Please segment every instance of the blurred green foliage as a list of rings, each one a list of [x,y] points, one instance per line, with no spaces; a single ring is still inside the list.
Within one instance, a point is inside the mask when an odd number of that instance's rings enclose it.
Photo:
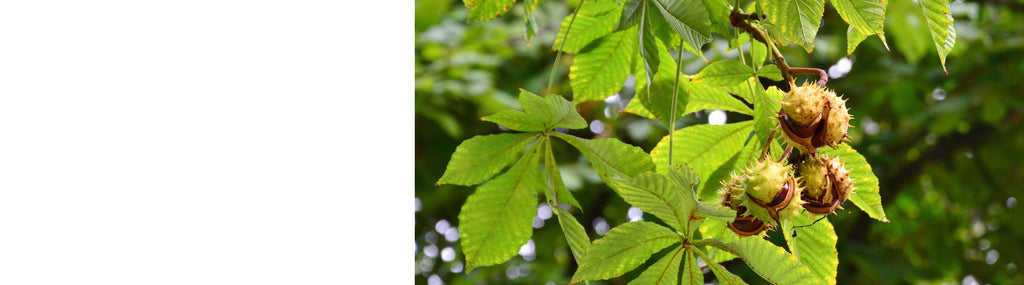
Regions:
[[[845,63],[847,26],[828,4],[812,57],[794,44],[782,49],[790,65],[849,72],[831,79],[828,86],[846,97],[854,117],[851,144],[869,161],[880,182],[882,200],[890,223],[875,222],[851,204],[831,217],[839,236],[839,284],[902,284],[935,283],[1024,284],[1024,227],[1020,222],[1024,216],[1017,199],[1024,199],[1024,95],[1024,4],[1013,0],[955,1],[950,5],[958,37],[947,61],[948,77],[944,72],[914,2],[901,0],[889,2],[885,30],[889,51],[876,36],[863,41]],[[479,117],[519,105],[515,96],[520,88],[543,94],[556,57],[551,47],[561,21],[580,1],[540,1],[536,11],[537,35],[528,43],[524,37],[521,2],[503,16],[490,22],[466,24],[467,12],[460,0],[417,0],[416,4],[415,51],[415,190],[418,206],[415,216],[415,283],[427,285],[430,278],[453,284],[566,284],[576,266],[555,220],[536,219],[532,255],[518,256],[502,265],[479,268],[467,275],[458,241],[446,240],[444,231],[457,230],[459,209],[473,187],[435,186],[457,144],[475,135],[503,132],[496,124],[480,121]],[[573,148],[557,143],[552,146],[566,185],[584,208],[575,214],[593,240],[610,227],[627,222],[629,206],[603,184]],[[588,122],[600,121],[603,129],[572,131],[579,137],[614,137],[649,151],[667,131],[661,123],[619,112],[633,95],[629,80],[617,100],[583,102],[577,108]],[[563,55],[555,70],[554,93],[572,96],[567,77],[572,55]],[[728,43],[717,39],[703,49],[708,60],[738,57],[735,50],[726,53]],[[724,264],[749,282],[763,282],[739,260]],[[684,58],[684,73],[694,74],[707,62],[688,53]],[[707,112],[684,117],[684,124],[706,123]],[[637,270],[606,284],[622,284],[639,274]],[[747,120],[750,116],[728,113],[729,121]]]

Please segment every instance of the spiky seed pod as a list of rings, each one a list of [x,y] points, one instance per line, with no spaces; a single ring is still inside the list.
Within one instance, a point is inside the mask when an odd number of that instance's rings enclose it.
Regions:
[[[834,147],[840,144],[847,134],[851,117],[845,104],[845,100],[837,96],[833,91],[820,87],[814,83],[809,84],[805,82],[802,86],[794,87],[792,91],[786,95],[782,102],[782,107],[777,116],[782,130],[789,145],[793,146],[805,154],[815,154],[818,148],[828,145]]]
[[[787,219],[792,216],[797,214],[801,204],[799,187],[790,171],[790,166],[770,160],[756,161],[740,175],[736,175],[726,184],[727,194],[723,194],[723,198],[728,198],[728,205],[737,210],[741,206],[747,210],[740,214],[744,216],[751,216],[771,226],[777,225],[778,221]]]
[[[817,84],[809,85],[805,82],[803,86],[793,88],[791,92],[787,93],[781,103],[783,112],[791,119],[793,124],[802,128],[809,128],[813,129],[819,121],[823,113],[826,98],[823,90],[817,87]]]
[[[817,214],[830,214],[844,202],[848,198],[852,191],[852,181],[849,176],[850,172],[846,169],[843,163],[837,158],[830,158],[825,156],[804,160],[797,168],[797,174],[802,180],[804,188],[802,199],[805,203],[803,207],[810,212]]]
[[[830,106],[827,117],[824,123],[824,130],[822,133],[822,140],[824,144],[834,147],[839,145],[846,136],[849,128],[849,122],[852,117],[848,112],[846,105],[846,100],[836,96],[831,96],[829,104]]]

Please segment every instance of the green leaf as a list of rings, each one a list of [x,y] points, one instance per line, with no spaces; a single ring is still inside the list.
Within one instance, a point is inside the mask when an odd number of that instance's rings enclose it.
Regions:
[[[695,188],[699,185],[700,181],[699,175],[690,167],[684,164],[674,164],[668,173],[668,177],[687,191],[693,193]]]
[[[699,228],[702,238],[707,239],[715,239],[726,243],[734,241],[738,239],[738,236],[727,227],[727,222],[713,219],[708,219]],[[725,262],[735,259],[736,256],[724,250],[714,247],[709,246],[707,252],[708,258],[705,260],[708,264]]]
[[[650,5],[656,8],[671,29],[677,34],[681,36],[685,42],[689,44],[692,49],[698,51],[707,43],[711,40],[710,29],[711,31],[711,23],[703,4],[700,0],[649,0]],[[656,22],[653,24],[660,24]]]
[[[534,134],[520,133],[516,134],[507,133],[501,134],[476,136],[462,142],[455,150],[445,172],[436,184],[452,184],[468,186],[475,185],[490,178],[515,160],[526,145],[538,135]]]
[[[815,279],[807,267],[801,263],[792,254],[764,239],[759,236],[750,236],[728,243],[727,246],[737,253],[739,257],[747,263],[753,271],[770,282],[777,284],[800,284],[817,283]]]
[[[620,225],[612,229],[602,238],[595,241],[589,248],[581,264],[572,278],[572,283],[577,283],[584,280],[603,280],[619,276],[637,267],[646,261],[653,254],[667,247],[680,242],[680,236],[669,229],[653,223],[644,221],[639,221]]]
[[[701,0],[711,22],[711,31],[724,36],[730,34],[731,25],[728,17],[730,12],[727,1],[725,0]]]
[[[517,110],[503,110],[496,113],[481,118],[481,120],[495,123],[512,130],[527,132],[541,132],[546,130],[544,123],[540,118],[526,114],[527,113]]]
[[[524,37],[528,46],[534,35],[536,36],[537,24],[532,14],[534,10],[538,0],[524,0],[524,15],[525,13],[524,22]]]
[[[739,277],[730,272],[722,266],[717,262],[709,262],[705,260],[711,270],[716,276],[719,284],[734,285],[743,285],[748,284]],[[704,254],[697,250],[695,252],[701,255]],[[707,259],[707,256],[702,256],[706,259]]]
[[[643,11],[644,9],[643,5],[647,0],[628,0],[624,5],[617,25],[616,26],[615,31],[622,31],[630,28],[640,23],[643,16]]]
[[[565,236],[577,264],[581,263],[584,255],[591,244],[584,228],[568,211],[560,207],[552,207],[558,219],[560,227]]]
[[[466,256],[467,273],[476,267],[499,264],[516,255],[520,247],[527,242],[532,233],[532,220],[535,215],[537,205],[536,190],[545,187],[540,174],[536,172],[541,152],[535,148],[528,155],[524,155],[510,170],[478,188],[476,192],[468,197],[459,215],[460,237],[463,251]]]
[[[764,0],[758,1],[762,10],[767,14],[769,20],[787,40],[795,43],[801,46],[809,53],[813,53],[814,49],[814,39],[818,30],[824,11],[824,0],[799,0],[771,1]]]
[[[510,9],[510,6],[514,4],[516,0],[463,0],[464,6],[468,9],[469,13],[468,22],[470,23],[484,21],[488,21],[499,17]]]
[[[887,0],[830,0],[833,6],[844,21],[863,35],[878,35],[883,38],[884,32],[884,25]]]
[[[877,35],[885,44],[884,27],[887,0],[831,0],[832,5],[840,15],[850,26],[847,33],[848,42],[847,47],[847,55],[852,54],[856,47],[862,41],[868,36],[873,35]]]
[[[785,239],[790,250],[799,261],[808,267],[812,274],[827,284],[836,284],[836,279],[838,263],[838,256],[836,245],[838,238],[832,225],[828,220],[822,220],[811,226],[798,228],[795,239],[793,235],[794,226],[811,225],[816,218],[810,215],[792,216],[788,222],[783,223]]]
[[[665,20],[660,18],[658,14],[649,8],[649,1],[643,1],[640,5],[640,10],[641,14],[639,32],[639,50],[643,62],[647,85],[650,85],[659,68],[660,60],[660,55],[659,51],[665,50],[664,46],[657,38],[654,32],[654,24],[661,24]]]
[[[553,95],[543,98],[521,88],[519,99],[524,110],[527,115],[538,117],[544,122],[545,130],[550,130],[556,128],[579,129],[587,127],[587,123],[576,110],[573,103],[558,95]]]
[[[866,159],[850,146],[844,143],[835,148],[822,148],[818,150],[823,154],[832,157],[838,157],[849,171],[853,182],[854,191],[849,198],[855,205],[865,212],[871,217],[882,222],[889,222],[882,207],[879,192],[878,178],[876,177]]]
[[[608,185],[612,185],[612,179],[619,179],[631,177],[650,170],[654,169],[654,165],[649,156],[641,148],[624,143],[617,139],[596,139],[590,140],[582,139],[569,135],[558,133],[551,133],[555,136],[564,140],[577,149],[585,156],[595,170]]]
[[[784,79],[779,69],[776,65],[772,64],[763,67],[756,72],[759,77],[764,77],[776,81],[781,81]]]
[[[678,231],[689,234],[688,223],[696,207],[696,201],[689,189],[684,190],[681,185],[675,183],[664,175],[652,172],[646,172],[627,180],[617,181],[610,185],[626,202],[646,213],[650,213]]]
[[[752,120],[743,122],[721,125],[696,125],[687,127],[674,132],[673,161],[677,163],[685,163],[692,167],[698,175],[706,176],[728,160],[734,154],[742,148],[744,142],[752,130]],[[660,173],[667,173],[668,147],[668,136],[664,136],[651,152],[651,157]]]
[[[676,99],[676,115],[670,115],[673,90],[675,85],[676,63],[672,61],[661,62],[659,74],[654,78],[655,82],[648,87],[638,84],[637,95],[629,105],[638,104],[643,106],[627,107],[627,111],[643,115],[641,109],[651,114],[653,118],[657,119],[667,126],[681,116],[702,110],[713,110],[718,109],[745,114],[753,114],[752,110],[739,100],[726,93],[724,89],[697,82],[691,82],[689,76],[681,75],[679,81],[678,101]],[[662,52],[662,57],[669,57],[667,50]]]
[[[582,208],[579,203],[568,190],[565,186],[550,146],[550,141],[546,136],[540,139],[545,149],[544,160],[544,166],[547,170],[544,172],[544,182],[551,187],[546,187],[553,191],[544,191],[549,203],[556,206],[560,203],[563,203],[574,206],[578,209]]]
[[[571,67],[569,76],[574,95],[572,100],[576,103],[592,100],[602,100],[622,89],[623,85],[629,74],[632,57],[637,51],[635,36],[636,29],[630,30],[607,35],[585,49],[578,55],[574,57],[574,61]]]
[[[622,5],[616,3],[612,0],[600,0],[596,1],[581,1],[579,5],[583,5],[577,12],[574,20],[572,19],[573,15],[568,15],[562,22],[555,41],[553,45],[553,50],[561,49],[561,51],[573,54],[577,54],[590,43],[611,33],[614,29],[615,24],[621,15]],[[565,37],[567,32],[571,32],[571,38],[570,36],[566,42]],[[572,21],[571,31],[569,25]]]
[[[954,28],[954,21],[950,13],[949,2],[945,0],[919,0],[918,4],[921,8],[937,51],[944,71],[948,75],[945,65],[945,59],[954,46],[956,37],[956,32]]]
[[[717,191],[722,188],[722,182],[731,178],[731,174],[739,172],[751,162],[755,160],[758,156],[760,147],[753,140],[749,140],[741,149],[731,156],[727,161],[717,168],[710,174],[706,176],[707,180],[700,190],[698,195],[702,200],[709,201],[712,199],[718,199]]]
[[[736,216],[736,211],[727,207],[723,206],[719,204],[715,204],[698,201],[697,206],[697,212],[700,216],[708,218],[714,220],[725,222],[730,222],[734,220]]]
[[[754,97],[755,115],[754,119],[755,125],[755,132],[757,136],[757,145],[763,145],[767,140],[771,130],[776,128],[779,124],[776,118],[777,114],[781,108],[781,101],[785,94],[774,86],[769,87],[766,91],[762,86],[759,81],[747,83],[753,85],[754,93]],[[780,131],[779,136],[783,135]]]
[[[758,70],[756,72],[760,75],[763,64],[764,65],[768,50],[764,43],[756,40],[750,41],[750,52],[752,60]],[[770,67],[775,67],[776,71],[778,68],[774,65],[770,65]]]
[[[680,264],[686,255],[684,246],[677,246],[672,249],[655,263],[646,269],[636,278],[630,281],[628,284],[644,285],[649,284],[666,285],[670,285],[678,284]]]
[[[704,280],[702,271],[693,253],[690,249],[686,251],[685,262],[681,278],[683,284],[704,284]]]
[[[702,71],[690,80],[694,82],[709,84],[715,86],[731,86],[741,83],[754,76],[755,72],[750,67],[736,60],[721,60],[713,62],[705,67]]]

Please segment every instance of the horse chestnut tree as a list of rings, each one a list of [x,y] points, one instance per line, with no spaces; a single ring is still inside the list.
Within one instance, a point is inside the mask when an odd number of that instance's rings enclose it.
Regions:
[[[765,280],[778,284],[835,284],[838,260],[834,225],[826,217],[850,202],[872,218],[888,223],[880,203],[878,182],[865,158],[846,143],[851,119],[844,99],[826,87],[828,76],[817,68],[790,67],[779,47],[794,44],[811,53],[826,1],[822,0],[771,1],[681,0],[584,0],[561,24],[552,50],[575,54],[569,75],[572,96],[553,94],[548,90],[519,90],[522,110],[504,110],[481,119],[505,127],[509,132],[474,137],[459,144],[438,184],[479,185],[460,208],[460,239],[468,273],[474,268],[502,264],[514,256],[533,234],[531,224],[538,201],[551,207],[578,265],[569,283],[615,278],[637,269],[640,274],[630,283],[649,284],[705,283],[702,269],[709,269],[720,283],[746,283],[719,263],[739,258]],[[584,210],[565,187],[550,145],[565,142],[585,156],[598,176],[626,202],[657,218],[658,222],[638,221],[616,226],[601,238],[593,239],[572,213]],[[630,75],[636,78],[637,92],[624,111],[664,123],[670,132],[649,152],[614,138],[581,138],[555,129],[583,129],[588,123],[575,109],[578,104],[615,95]],[[838,14],[850,25],[847,40],[849,54],[866,38],[877,35],[884,43],[885,1],[872,0],[831,1]],[[946,0],[918,0],[943,64],[955,38]],[[704,58],[703,48],[716,38],[729,42],[737,57],[712,59],[696,74],[683,74],[681,60],[684,53]],[[680,117],[707,110],[722,110],[751,116],[751,120],[718,125],[693,125],[675,128]],[[506,13],[516,0],[464,0],[471,22],[491,20]],[[528,40],[537,32],[532,15],[537,0],[523,0],[524,34]],[[796,75],[814,75],[812,83],[796,84]],[[777,245],[766,238],[780,233],[786,242]],[[779,83],[765,88],[762,78]]]

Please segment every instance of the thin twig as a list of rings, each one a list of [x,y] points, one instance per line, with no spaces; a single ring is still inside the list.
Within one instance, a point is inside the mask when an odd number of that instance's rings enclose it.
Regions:
[[[541,94],[541,97],[546,97],[547,94],[551,93],[554,81],[555,73],[565,44],[568,39],[569,32],[577,15],[579,10],[586,1],[581,1],[574,11],[573,16],[570,21],[565,33],[561,44],[556,54],[551,73],[549,79],[547,89],[545,93]]]

